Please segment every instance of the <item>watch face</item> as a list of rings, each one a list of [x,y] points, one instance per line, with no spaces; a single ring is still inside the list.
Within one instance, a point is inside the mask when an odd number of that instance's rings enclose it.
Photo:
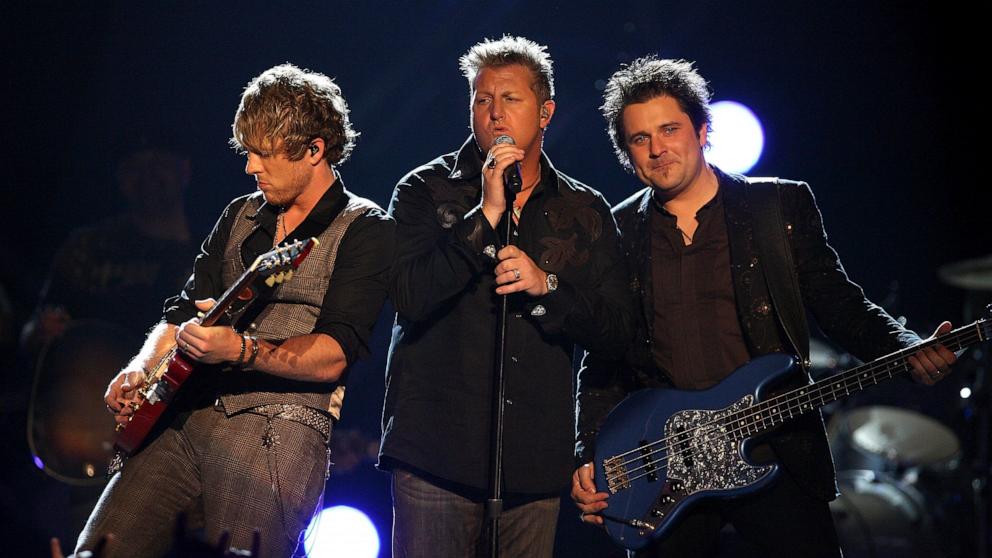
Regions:
[[[550,272],[547,276],[546,282],[549,292],[557,290],[558,286],[558,279],[556,275]]]

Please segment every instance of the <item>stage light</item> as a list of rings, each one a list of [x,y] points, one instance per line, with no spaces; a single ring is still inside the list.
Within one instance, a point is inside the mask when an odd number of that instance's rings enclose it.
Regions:
[[[961,388],[959,394],[962,399],[966,399],[970,398],[972,394],[972,390],[968,386]]]
[[[305,533],[304,548],[308,558],[374,558],[379,555],[380,542],[377,530],[367,515],[357,509],[341,505],[322,509],[312,520]]]
[[[35,455],[33,458],[34,465],[40,470],[44,470],[45,467],[43,462],[39,457]]]
[[[740,173],[746,173],[757,163],[761,156],[764,144],[764,134],[759,120],[749,108],[742,104],[732,101],[719,101],[711,105],[712,118],[711,131],[708,137],[710,147],[706,155],[706,160],[724,171]]]

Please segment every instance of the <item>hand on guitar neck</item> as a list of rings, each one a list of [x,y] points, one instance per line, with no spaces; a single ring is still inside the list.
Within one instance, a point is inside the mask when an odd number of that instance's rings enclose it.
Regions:
[[[196,362],[208,364],[216,364],[226,362],[244,362],[245,352],[242,336],[230,327],[224,326],[201,326],[199,318],[193,318],[180,325],[175,336],[176,342],[180,350]],[[217,302],[213,299],[195,301],[197,309],[204,313],[208,312]]]
[[[922,349],[912,356],[908,357],[907,361],[912,365],[910,372],[914,380],[919,383],[932,386],[946,376],[950,370],[950,366],[956,362],[956,355],[942,344],[937,344]],[[947,333],[953,328],[950,321],[943,321],[930,338],[931,339]]]

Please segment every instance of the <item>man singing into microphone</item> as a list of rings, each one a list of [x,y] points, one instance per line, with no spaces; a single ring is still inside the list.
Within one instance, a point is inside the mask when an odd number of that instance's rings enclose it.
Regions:
[[[570,475],[573,422],[572,358],[575,344],[607,354],[617,353],[628,331],[629,305],[615,223],[601,194],[556,170],[542,150],[543,135],[555,112],[552,65],[545,47],[521,37],[476,43],[459,61],[470,88],[471,135],[460,148],[410,172],[395,188],[388,212],[397,220],[397,256],[390,290],[397,310],[388,366],[380,467],[392,472],[394,505],[393,556],[473,556],[481,539],[490,463],[490,426],[496,326],[500,295],[510,295],[505,354],[505,422],[503,442],[504,513],[500,517],[501,556],[551,556],[560,494]],[[511,203],[504,194],[504,175],[519,172],[521,189]],[[503,246],[496,231],[505,231],[507,207],[512,207],[512,245]]]

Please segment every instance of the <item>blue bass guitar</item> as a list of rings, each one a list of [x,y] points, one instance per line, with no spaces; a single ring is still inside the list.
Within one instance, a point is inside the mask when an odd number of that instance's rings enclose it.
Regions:
[[[608,534],[621,545],[633,551],[667,535],[685,512],[699,501],[710,498],[732,498],[753,493],[772,483],[780,470],[776,463],[754,465],[746,456],[755,438],[784,422],[910,370],[907,358],[922,348],[940,343],[954,352],[990,338],[992,320],[982,319],[946,334],[803,387],[775,395],[768,394],[769,387],[780,383],[787,375],[800,373],[792,356],[776,353],[759,357],[733,372],[729,377],[710,389],[698,391],[667,389],[642,390],[627,397],[606,417],[596,442],[595,479],[598,491],[610,493],[609,506],[602,515]]]

